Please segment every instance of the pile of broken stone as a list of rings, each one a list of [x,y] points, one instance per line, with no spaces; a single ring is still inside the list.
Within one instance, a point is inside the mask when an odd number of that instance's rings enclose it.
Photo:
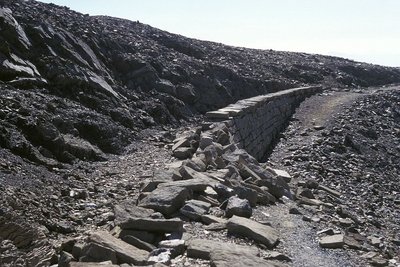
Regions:
[[[290,177],[286,172],[262,167],[260,163],[245,151],[232,142],[232,136],[224,122],[218,123],[205,123],[202,127],[185,132],[175,140],[172,149],[174,155],[181,159],[162,170],[155,171],[153,177],[143,182],[140,195],[137,200],[127,200],[114,206],[115,228],[108,232],[102,231],[92,232],[84,242],[71,239],[63,243],[60,249],[59,266],[95,266],[98,262],[108,263],[112,266],[117,264],[146,265],[173,265],[178,262],[182,263],[182,258],[186,258],[186,265],[191,265],[190,260],[194,259],[196,263],[217,266],[287,266],[283,263],[266,257],[258,247],[192,237],[185,230],[188,223],[193,222],[204,224],[209,231],[227,230],[228,238],[242,238],[258,244],[260,248],[272,249],[279,243],[279,233],[267,224],[250,219],[254,206],[274,203],[284,196],[291,197],[288,184]]]

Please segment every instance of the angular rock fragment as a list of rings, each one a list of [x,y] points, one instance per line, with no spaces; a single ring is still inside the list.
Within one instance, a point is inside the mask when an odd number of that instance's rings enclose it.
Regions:
[[[227,223],[227,220],[223,218],[218,217],[213,215],[203,215],[201,218],[203,222],[203,223],[208,224],[216,223],[225,224]]]
[[[270,170],[276,175],[281,178],[287,183],[291,183],[290,182],[292,178],[290,174],[287,171],[275,169],[270,168],[272,169],[267,168]]]
[[[145,242],[134,236],[130,235],[127,235],[121,238],[121,239],[127,243],[140,249],[145,250],[149,252],[150,252],[157,248],[153,245],[149,243]]]
[[[241,185],[233,188],[235,193],[239,198],[248,200],[248,201],[251,206],[251,207],[255,207],[257,202],[258,196],[257,191],[250,187],[248,187],[244,185]]]
[[[210,253],[216,250],[220,250],[224,251],[228,253],[231,252],[240,251],[246,254],[256,256],[259,254],[258,248],[239,245],[224,242],[202,239],[190,239],[188,243],[187,253],[188,257],[204,259],[210,259]]]
[[[161,248],[165,248],[170,249],[172,258],[173,257],[175,257],[184,253],[185,249],[185,241],[181,239],[174,239],[170,240],[164,240],[162,241],[157,245]]]
[[[178,232],[182,232],[183,228],[183,221],[178,218],[166,219],[139,218],[130,217],[118,225],[123,229],[130,230],[140,230],[152,232],[165,233]]]
[[[228,199],[227,205],[225,211],[226,217],[230,218],[231,217],[235,215],[238,216],[243,217],[250,218],[252,214],[252,209],[248,200],[246,199],[242,199],[235,196],[233,196]]]
[[[174,150],[173,151],[173,156],[177,158],[178,159],[182,160],[187,159],[191,157],[192,157],[192,150],[191,148],[181,147]]]
[[[115,250],[97,243],[90,243],[83,247],[82,254],[83,256],[79,259],[80,261],[89,262],[95,262],[110,261],[114,264],[118,263],[117,262],[117,254]]]
[[[107,248],[115,252],[116,258],[118,263],[127,263],[137,265],[143,265],[147,263],[147,259],[149,254],[148,252],[137,248],[121,240],[114,237],[106,232],[100,231],[92,234],[89,238],[89,244],[91,243],[99,245],[99,246]]]
[[[171,263],[171,250],[167,248],[157,248],[151,252],[149,257],[148,259],[148,263],[152,265],[154,265],[158,263],[160,263],[168,265]]]
[[[254,255],[246,253],[245,251],[237,250],[232,250],[228,251],[221,249],[215,249],[210,254],[210,265],[213,267],[240,267],[244,266],[257,267],[261,266],[266,267],[283,267],[288,266],[281,263],[277,263],[270,261],[264,260],[264,259]]]
[[[153,191],[143,199],[139,202],[139,207],[150,208],[160,212],[166,216],[170,216],[171,215],[182,207],[185,201],[189,196],[189,192],[186,188],[178,186],[164,186],[160,187]]]
[[[319,242],[320,246],[324,248],[342,248],[344,244],[344,235],[340,234],[336,234],[338,235],[327,236],[322,238],[321,239]]]
[[[141,218],[146,218],[151,216],[154,212],[154,210],[136,206],[133,201],[126,201],[122,203],[115,205],[114,208],[115,220],[117,225],[130,217]]]
[[[203,214],[207,213],[211,206],[212,205],[208,203],[203,201],[195,200],[190,200],[186,202],[186,203],[180,210],[181,213],[190,219],[197,221],[200,221]]]
[[[89,262],[70,262],[69,265],[69,267],[118,267],[121,265],[116,265],[111,263],[107,263]]]
[[[174,144],[172,147],[172,151],[174,151],[179,148],[190,148],[190,138],[186,137],[181,137],[183,138],[178,139]]]
[[[187,189],[192,192],[203,192],[207,187],[208,186],[214,184],[215,182],[208,178],[209,179],[198,178],[194,178],[196,179],[183,180],[160,184],[159,187],[160,189],[168,187],[179,187]]]
[[[264,225],[249,219],[237,216],[233,216],[230,220],[229,218],[227,225],[228,233],[241,236],[247,237],[267,246],[268,248],[272,248],[277,244],[279,239],[278,232],[270,226]]]

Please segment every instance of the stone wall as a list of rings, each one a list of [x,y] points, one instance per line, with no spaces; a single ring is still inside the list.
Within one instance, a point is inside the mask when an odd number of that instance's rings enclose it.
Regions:
[[[307,97],[318,92],[322,91],[322,87],[317,86],[307,87],[295,88],[265,95],[261,95],[246,99],[241,100],[224,108],[214,111],[208,112],[206,115],[209,121],[213,122],[218,121],[223,121],[228,127],[231,134],[232,142],[237,144],[239,148],[243,148],[258,160],[262,159],[268,149],[279,133],[285,126],[288,120],[294,112],[296,107]]]

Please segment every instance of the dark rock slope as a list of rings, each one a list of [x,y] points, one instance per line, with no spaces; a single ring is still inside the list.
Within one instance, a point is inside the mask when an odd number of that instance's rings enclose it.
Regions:
[[[32,1],[0,0],[0,146],[39,164],[53,165],[59,162],[71,162],[77,158],[93,160],[101,159],[104,153],[121,153],[126,145],[131,142],[138,130],[151,126],[178,122],[184,118],[226,105],[239,99],[295,86],[310,84],[322,84],[326,86],[351,87],[381,85],[400,81],[400,69],[391,68],[356,62],[340,58],[308,54],[247,49],[191,39],[156,29],[142,23],[108,17],[84,15],[59,6]]]

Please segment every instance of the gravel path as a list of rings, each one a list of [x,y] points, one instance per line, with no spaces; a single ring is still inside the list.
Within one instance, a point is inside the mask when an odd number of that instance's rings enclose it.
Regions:
[[[347,192],[346,181],[343,180],[341,166],[324,166],[334,172],[334,167],[340,171],[327,177],[311,172],[313,164],[319,164],[318,160],[309,156],[327,147],[319,144],[324,140],[328,140],[331,136],[328,132],[338,126],[338,120],[349,122],[350,126],[355,128],[359,127],[355,112],[357,105],[370,104],[372,109],[378,105],[380,100],[387,98],[384,91],[378,93],[376,89],[357,93],[343,92],[327,92],[312,97],[303,102],[296,112],[287,129],[281,134],[281,138],[269,156],[267,165],[288,170],[294,177],[290,185],[296,193],[299,182],[309,179],[313,179],[340,191],[345,191],[343,199],[333,203],[335,206],[336,212],[308,206],[304,209],[295,205],[293,201],[289,200],[275,206],[259,208],[264,212],[268,214],[272,223],[280,232],[283,240],[281,248],[291,257],[293,266],[368,266],[368,261],[360,256],[366,252],[372,251],[392,259],[389,266],[394,266],[400,254],[389,242],[381,245],[380,249],[364,246],[364,251],[347,249],[322,249],[319,245],[317,232],[329,227],[347,234],[352,229],[333,224],[337,211],[338,206],[345,207],[360,216],[365,213],[362,201],[368,201],[365,196],[361,198],[356,203]],[[374,235],[380,236],[381,240],[393,235],[391,227],[378,229],[373,227],[363,224],[352,227],[363,236]],[[357,181],[350,181],[349,187],[355,190],[363,190]],[[304,215],[289,214],[288,208],[297,207]],[[389,167],[381,170],[389,176],[394,172]],[[396,214],[396,203],[390,211],[384,214]],[[388,222],[395,220],[396,215],[389,217]],[[393,248],[392,253],[384,252],[390,250],[384,246]],[[345,184],[340,187],[333,187],[341,182]],[[361,159],[357,168],[362,169]],[[379,113],[379,109],[371,112]],[[328,178],[332,175],[332,181]],[[375,97],[372,102],[371,97]],[[393,240],[399,238],[395,236]]]

